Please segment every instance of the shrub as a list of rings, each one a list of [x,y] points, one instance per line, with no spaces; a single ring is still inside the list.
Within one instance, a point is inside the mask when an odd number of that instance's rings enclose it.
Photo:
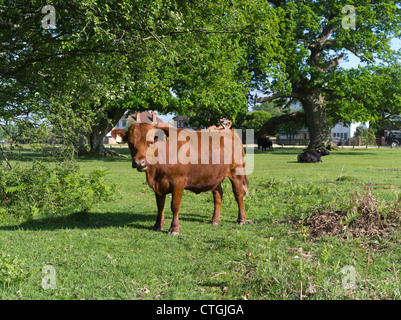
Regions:
[[[376,137],[374,132],[372,128],[367,129],[362,127],[357,127],[355,135],[355,137],[361,137],[361,144],[364,145],[375,145],[376,141]]]
[[[98,169],[92,171],[86,176],[74,162],[67,161],[51,166],[47,163],[39,162],[34,162],[30,167],[20,167],[16,168],[12,171],[5,169],[0,169],[0,202],[2,205],[0,216],[9,215],[13,215],[20,218],[28,219],[42,217],[64,216],[70,214],[78,212],[88,212],[93,205],[101,200],[106,199],[113,194],[114,186],[107,184],[104,180],[107,171]]]

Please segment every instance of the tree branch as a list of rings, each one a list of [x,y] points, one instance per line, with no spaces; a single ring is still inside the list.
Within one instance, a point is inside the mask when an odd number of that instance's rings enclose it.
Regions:
[[[328,71],[333,68],[337,67],[338,66],[340,61],[344,58],[345,54],[346,53],[343,53],[339,56],[327,62],[327,64],[325,68],[321,69],[324,73]]]
[[[2,157],[4,158],[7,164],[11,171],[13,170],[13,168],[10,163],[8,159],[4,153],[2,144],[0,142],[0,149]]]
[[[292,122],[298,123],[305,124],[306,122],[305,114],[301,113],[290,113],[292,114],[287,114],[276,117],[270,118],[268,122],[264,124],[262,128],[256,135],[259,136],[266,134],[268,134],[271,130],[272,129],[278,125],[285,123]]]
[[[261,103],[265,102],[269,102],[280,98],[290,98],[293,96],[286,94],[273,94],[273,95],[266,97],[256,99],[256,102]]]
[[[330,36],[333,32],[337,30],[337,27],[333,26],[329,26],[325,29],[324,29],[320,36],[319,36],[313,44],[311,44],[309,48],[314,51],[316,52],[320,52],[323,48],[325,44],[328,40]]]
[[[374,62],[370,59],[365,56],[361,56],[355,49],[348,47],[346,47],[346,49],[353,53],[356,56],[362,60],[365,60],[372,64],[374,64]]]

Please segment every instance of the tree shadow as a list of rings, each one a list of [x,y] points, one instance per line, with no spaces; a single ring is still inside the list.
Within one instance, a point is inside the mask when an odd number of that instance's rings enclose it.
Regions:
[[[127,158],[119,156],[113,155],[106,156],[97,154],[91,154],[89,153],[85,154],[81,154],[77,157],[78,162],[83,162],[88,161],[99,160],[105,162],[131,162],[131,156],[130,152],[128,148],[117,148],[113,147],[115,148],[106,148],[105,151],[112,151],[127,157]]]
[[[64,217],[54,217],[31,220],[12,225],[0,226],[0,230],[8,231],[23,230],[28,230],[32,231],[39,230],[46,230],[51,231],[63,229],[98,229],[110,227],[122,227],[127,226],[138,229],[151,229],[156,218],[156,213],[152,211],[150,212],[145,212],[142,214],[136,214],[124,212],[91,213],[84,213],[80,212]],[[148,222],[150,226],[146,226]]]
[[[345,152],[340,150],[338,153],[334,153],[334,154],[342,156],[369,156],[374,155],[376,154],[371,152],[367,152],[366,153],[365,149],[351,149],[355,151],[345,151]],[[365,152],[357,152],[360,150],[365,151]]]
[[[181,221],[185,221],[199,223],[203,224],[201,223],[209,222],[211,219],[213,215],[213,209],[212,207],[210,214],[211,215],[198,214],[194,214],[187,212],[183,212],[179,214],[179,220]],[[168,211],[167,214],[165,216],[165,220],[168,220],[169,216],[169,215]],[[172,218],[172,213],[171,216]]]
[[[10,161],[25,163],[23,162],[31,162],[38,161],[51,163],[55,163],[60,162],[60,158],[49,153],[45,155],[41,150],[34,150],[30,148],[25,147],[22,151],[17,149],[11,151],[6,148],[5,153]],[[98,154],[92,154],[88,153],[84,154],[80,154],[73,158],[79,162],[82,162],[98,160],[106,162],[119,162],[132,161],[131,158],[130,152],[128,148],[109,147],[104,150],[109,151],[113,151],[122,155],[126,156],[127,158],[114,155],[106,156]]]
[[[265,150],[263,151],[255,149],[254,154],[272,154],[270,155],[279,154],[289,154],[299,152],[304,152],[302,151],[306,148],[283,148],[279,147],[281,148],[276,148],[272,150]]]
[[[80,212],[64,217],[56,217],[44,218],[26,221],[12,225],[0,226],[0,231],[13,231],[17,230],[36,231],[41,231],[45,230],[50,231],[54,231],[64,229],[79,229],[83,230],[94,229],[99,229],[113,227],[129,227],[135,229],[152,230],[155,222],[156,222],[157,210],[155,210],[144,212],[141,214],[123,212],[87,213]],[[204,223],[212,218],[212,212],[208,218],[205,215],[193,214],[185,212],[185,213],[180,214],[179,220],[197,223]],[[165,217],[165,232],[167,232],[172,218],[172,212],[166,212]]]

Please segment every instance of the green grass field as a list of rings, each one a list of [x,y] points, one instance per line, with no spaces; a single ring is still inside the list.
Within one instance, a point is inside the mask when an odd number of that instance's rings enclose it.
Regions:
[[[343,236],[331,235],[313,237],[306,222],[317,210],[350,210],[350,200],[358,191],[361,195],[371,192],[379,204],[381,214],[386,215],[397,202],[401,185],[401,149],[342,149],[322,158],[323,164],[298,164],[296,158],[301,149],[290,148],[284,149],[279,148],[272,152],[255,152],[253,173],[249,175],[250,195],[244,200],[248,224],[241,226],[236,225],[237,208],[228,179],[223,184],[224,193],[220,226],[208,224],[213,212],[213,200],[211,192],[196,195],[187,191],[184,195],[180,213],[181,234],[177,236],[168,236],[167,231],[172,218],[169,196],[166,203],[166,232],[151,231],[156,217],[156,205],[153,192],[145,183],[145,175],[132,169],[130,159],[82,157],[78,160],[84,171],[101,168],[108,169],[107,182],[118,184],[114,200],[94,206],[89,213],[57,218],[43,218],[27,221],[4,217],[0,221],[0,259],[8,272],[21,275],[18,281],[4,282],[0,289],[0,299],[240,299],[400,299],[401,233],[398,226],[382,236],[366,235],[353,237],[345,232]],[[56,288],[43,289],[42,281],[47,275],[41,272],[45,265],[54,267]],[[128,154],[128,149],[119,148],[115,151]],[[344,289],[344,283],[355,284]]]

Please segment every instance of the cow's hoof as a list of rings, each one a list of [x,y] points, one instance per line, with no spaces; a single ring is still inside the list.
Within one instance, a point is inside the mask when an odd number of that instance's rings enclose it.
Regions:
[[[153,230],[156,231],[163,231],[163,228],[161,227],[154,227]]]
[[[219,222],[211,220],[210,223],[210,224],[215,225],[219,225]]]
[[[240,225],[245,225],[245,221],[237,221],[237,224]]]
[[[171,235],[179,235],[179,232],[177,231],[169,231],[168,234]]]

